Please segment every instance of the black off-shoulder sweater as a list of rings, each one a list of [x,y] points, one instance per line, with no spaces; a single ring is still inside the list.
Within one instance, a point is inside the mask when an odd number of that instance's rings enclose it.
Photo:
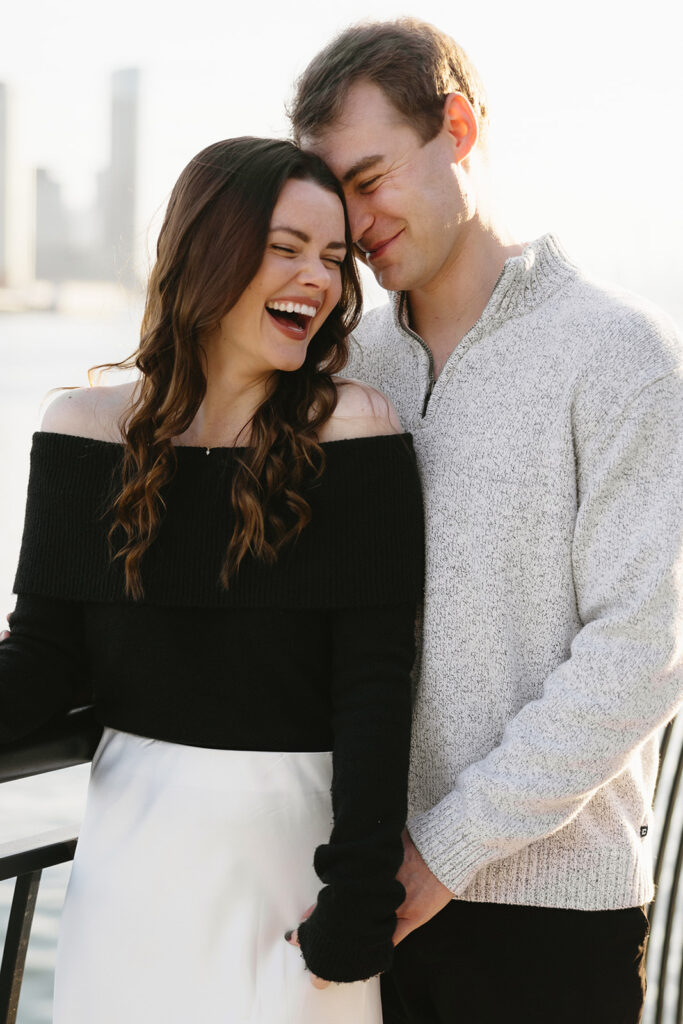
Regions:
[[[333,829],[329,842],[316,850],[314,864],[323,885],[314,914],[299,929],[306,964],[316,975],[339,982],[370,977],[391,965],[395,911],[405,893],[395,878],[402,856],[400,835],[405,819],[410,717],[410,670],[414,655],[414,621],[423,581],[422,501],[410,435],[381,436],[324,443],[326,469],[307,494],[313,518],[296,543],[283,550],[274,566],[247,560],[227,591],[219,584],[219,573],[232,530],[231,484],[237,449],[177,448],[177,472],[163,492],[166,509],[159,534],[143,559],[144,600],[135,602],[125,597],[121,560],[111,563],[107,549],[108,507],[120,479],[122,445],[51,433],[34,435],[24,535],[14,590],[18,596],[9,639],[0,645],[0,740],[16,739],[68,708],[91,699],[104,726],[170,742],[226,749],[297,751],[333,750]]]

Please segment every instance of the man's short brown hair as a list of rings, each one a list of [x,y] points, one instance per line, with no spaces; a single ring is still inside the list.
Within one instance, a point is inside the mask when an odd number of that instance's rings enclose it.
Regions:
[[[470,101],[477,117],[481,135],[485,134],[488,115],[485,93],[477,72],[467,55],[453,39],[430,24],[411,18],[404,18],[395,21],[359,24],[346,29],[312,60],[297,82],[294,99],[289,112],[295,141],[316,137],[340,115],[349,87],[357,81],[366,80],[376,84],[426,143],[435,137],[442,127],[444,102],[448,94],[459,91]]]

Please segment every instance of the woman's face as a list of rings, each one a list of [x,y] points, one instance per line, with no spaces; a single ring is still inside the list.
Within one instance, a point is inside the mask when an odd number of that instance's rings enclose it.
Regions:
[[[342,288],[341,265],[346,253],[344,212],[341,201],[336,195],[310,180],[290,180],[284,185],[273,212],[265,252],[260,268],[235,305],[220,321],[220,344],[233,360],[236,356],[245,372],[258,375],[276,370],[293,371],[303,364],[310,340],[339,301]]]

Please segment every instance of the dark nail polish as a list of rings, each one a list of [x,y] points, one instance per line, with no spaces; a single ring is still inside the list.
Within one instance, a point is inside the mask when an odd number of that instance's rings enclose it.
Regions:
[[[288,931],[287,931],[284,936],[286,941],[290,942],[293,933],[293,929],[292,929]]]

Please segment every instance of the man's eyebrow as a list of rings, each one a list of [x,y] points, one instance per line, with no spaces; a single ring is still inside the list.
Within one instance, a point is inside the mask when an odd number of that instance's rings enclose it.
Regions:
[[[282,226],[275,226],[270,229],[270,234],[279,231],[286,232],[295,236],[305,243],[310,242],[310,238],[305,232],[286,226],[280,225]],[[330,249],[346,249],[346,243],[338,241],[331,241],[324,247]]]
[[[383,159],[383,154],[376,154],[365,157],[358,161],[345,173],[341,179],[342,184],[349,184],[356,176],[372,167]]]

